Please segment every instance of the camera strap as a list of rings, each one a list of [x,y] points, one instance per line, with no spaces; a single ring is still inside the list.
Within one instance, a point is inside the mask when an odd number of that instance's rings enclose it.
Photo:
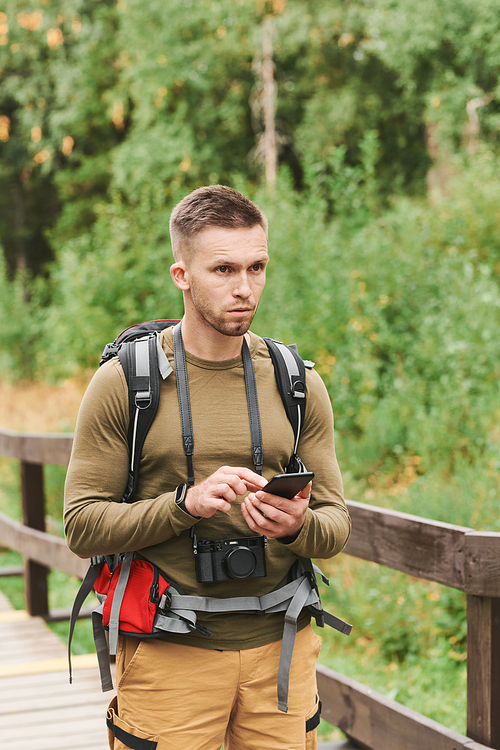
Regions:
[[[187,461],[188,479],[188,486],[194,486],[193,454],[194,450],[194,438],[191,412],[186,360],[181,329],[181,322],[175,326],[173,334],[173,343],[174,359],[182,432],[183,446]],[[253,461],[256,473],[262,475],[263,455],[262,436],[255,373],[252,358],[245,338],[243,338],[242,355],[251,437]]]

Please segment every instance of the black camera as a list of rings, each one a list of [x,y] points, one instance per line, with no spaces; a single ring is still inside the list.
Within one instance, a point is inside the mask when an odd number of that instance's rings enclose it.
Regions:
[[[201,583],[225,581],[233,579],[243,579],[267,576],[266,568],[265,551],[267,537],[261,536],[248,538],[228,539],[210,541],[204,540],[198,542],[195,560],[197,581]]]

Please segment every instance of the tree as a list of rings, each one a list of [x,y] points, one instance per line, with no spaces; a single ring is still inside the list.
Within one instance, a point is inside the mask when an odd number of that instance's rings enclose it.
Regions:
[[[0,17],[0,119],[0,237],[11,272],[28,267],[37,273],[53,255],[55,239],[52,230],[59,220],[59,239],[87,228],[93,217],[92,208],[98,197],[106,194],[110,177],[108,152],[123,137],[113,124],[104,92],[113,86],[117,77],[113,41],[116,28],[116,9],[111,1],[56,0],[40,9],[26,10],[26,4],[20,0],[7,0]]]

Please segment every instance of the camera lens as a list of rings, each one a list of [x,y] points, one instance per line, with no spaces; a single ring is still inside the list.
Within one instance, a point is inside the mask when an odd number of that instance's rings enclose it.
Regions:
[[[238,546],[229,551],[224,558],[224,566],[226,569],[228,575],[232,578],[242,579],[251,576],[255,569],[256,565],[256,559],[254,554],[248,547],[242,546]]]

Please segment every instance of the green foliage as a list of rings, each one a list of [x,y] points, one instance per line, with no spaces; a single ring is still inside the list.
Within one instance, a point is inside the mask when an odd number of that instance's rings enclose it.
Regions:
[[[40,304],[44,294],[43,283],[33,282],[28,272],[18,274],[14,280],[9,281],[5,259],[0,255],[0,369],[6,376],[15,380],[20,379],[34,377],[37,370],[37,354],[38,348],[42,343],[40,338],[41,330],[41,319]]]
[[[290,0],[285,4],[260,4],[250,0],[139,2],[53,0],[40,6],[25,0],[5,0],[0,18],[0,234],[10,273],[28,267],[37,274],[67,241],[86,235],[101,201],[113,203],[113,190],[134,206],[154,196],[158,209],[171,204],[177,194],[210,182],[230,183],[238,173],[253,184],[259,176],[255,146],[264,124],[258,104],[261,91],[262,24],[264,11],[273,13],[274,74],[277,85],[276,124],[281,164],[289,167],[295,187],[323,187],[330,211],[357,211],[355,186],[364,183],[370,139],[378,145],[369,158],[371,175],[376,177],[378,198],[401,192],[422,194],[430,162],[428,136],[454,151],[464,144],[476,148],[479,135],[497,147],[500,20],[489,0],[412,4],[407,0],[379,0],[375,3]]]
[[[97,211],[98,218],[89,235],[67,243],[51,276],[53,303],[44,313],[44,327],[47,332],[46,347],[39,353],[38,362],[43,371],[53,376],[64,377],[75,373],[79,368],[96,367],[105,344],[115,338],[122,329],[138,321],[156,318],[180,317],[182,313],[181,295],[171,282],[169,271],[172,260],[168,234],[168,213],[154,214],[152,207],[144,203],[133,212],[127,211],[118,198],[113,205],[102,204]]]
[[[113,66],[116,11],[113,2],[54,1],[39,8],[18,0],[6,0],[2,7],[2,28],[7,31],[0,41],[0,115],[2,119],[0,186],[0,233],[11,272],[28,267],[38,272],[52,256],[58,239],[64,239],[71,233],[84,230],[92,219],[92,207],[98,197],[104,194],[109,183],[109,151],[122,137],[113,125],[103,93],[115,83],[117,72]],[[50,236],[59,217],[58,237]]]
[[[481,128],[490,141],[498,144],[498,124],[500,114],[498,104],[498,70],[500,63],[500,36],[496,9],[490,0],[481,0],[473,3],[468,0],[425,0],[417,4],[402,0],[377,0],[368,10],[366,18],[366,37],[360,46],[368,54],[374,54],[397,74],[397,80],[406,104],[418,97],[425,108],[425,121],[438,125],[441,138],[449,141],[456,147],[461,143],[470,126],[466,108],[468,101],[487,98],[481,105],[480,115]]]
[[[321,561],[320,566],[330,578],[330,587],[320,586],[324,607],[353,623],[353,630],[349,638],[325,629],[316,631],[323,641],[320,659],[322,663],[435,720],[465,735],[466,707],[466,634],[465,597],[462,593],[435,584],[417,580],[374,564],[342,556],[330,561]]]
[[[175,0],[167,4],[158,0],[149,3],[147,15],[140,0],[133,0],[122,7],[120,14],[121,76],[113,96],[121,102],[130,119],[130,130],[125,141],[114,153],[114,184],[133,202],[140,202],[145,183],[156,193],[171,198],[174,191],[214,182],[227,182],[235,169],[245,170],[247,156],[253,145],[253,135],[249,122],[249,100],[254,81],[251,62],[255,52],[256,19],[253,3],[243,2],[232,3],[190,2]]]
[[[495,331],[500,323],[500,299],[498,285],[498,215],[496,205],[497,184],[492,172],[496,159],[484,152],[450,184],[450,193],[430,204],[398,199],[390,211],[366,221],[361,229],[351,222],[334,221],[322,226],[322,200],[313,197],[307,203],[290,199],[286,183],[274,196],[261,201],[271,220],[269,283],[257,320],[260,332],[274,331],[286,341],[296,337],[303,353],[315,360],[332,396],[344,468],[366,478],[378,470],[396,473],[405,469],[405,457],[417,456],[419,473],[437,466],[451,471],[455,461],[474,462],[482,452],[497,411],[499,368]]]
[[[366,131],[376,131],[381,146],[376,170],[380,181],[379,190],[392,193],[402,189],[421,191],[429,161],[425,141],[424,105],[419,93],[406,98],[398,79],[398,62],[388,65],[376,46],[368,49],[367,42],[370,38],[369,22],[372,14],[371,4],[360,2],[319,2],[308,4],[306,13],[303,1],[288,2],[286,11],[276,20],[278,59],[277,77],[283,82],[278,107],[278,116],[283,116],[293,133],[293,145],[302,161],[328,162],[333,150],[341,148],[345,151],[348,165],[354,167],[362,162],[361,142]]]

